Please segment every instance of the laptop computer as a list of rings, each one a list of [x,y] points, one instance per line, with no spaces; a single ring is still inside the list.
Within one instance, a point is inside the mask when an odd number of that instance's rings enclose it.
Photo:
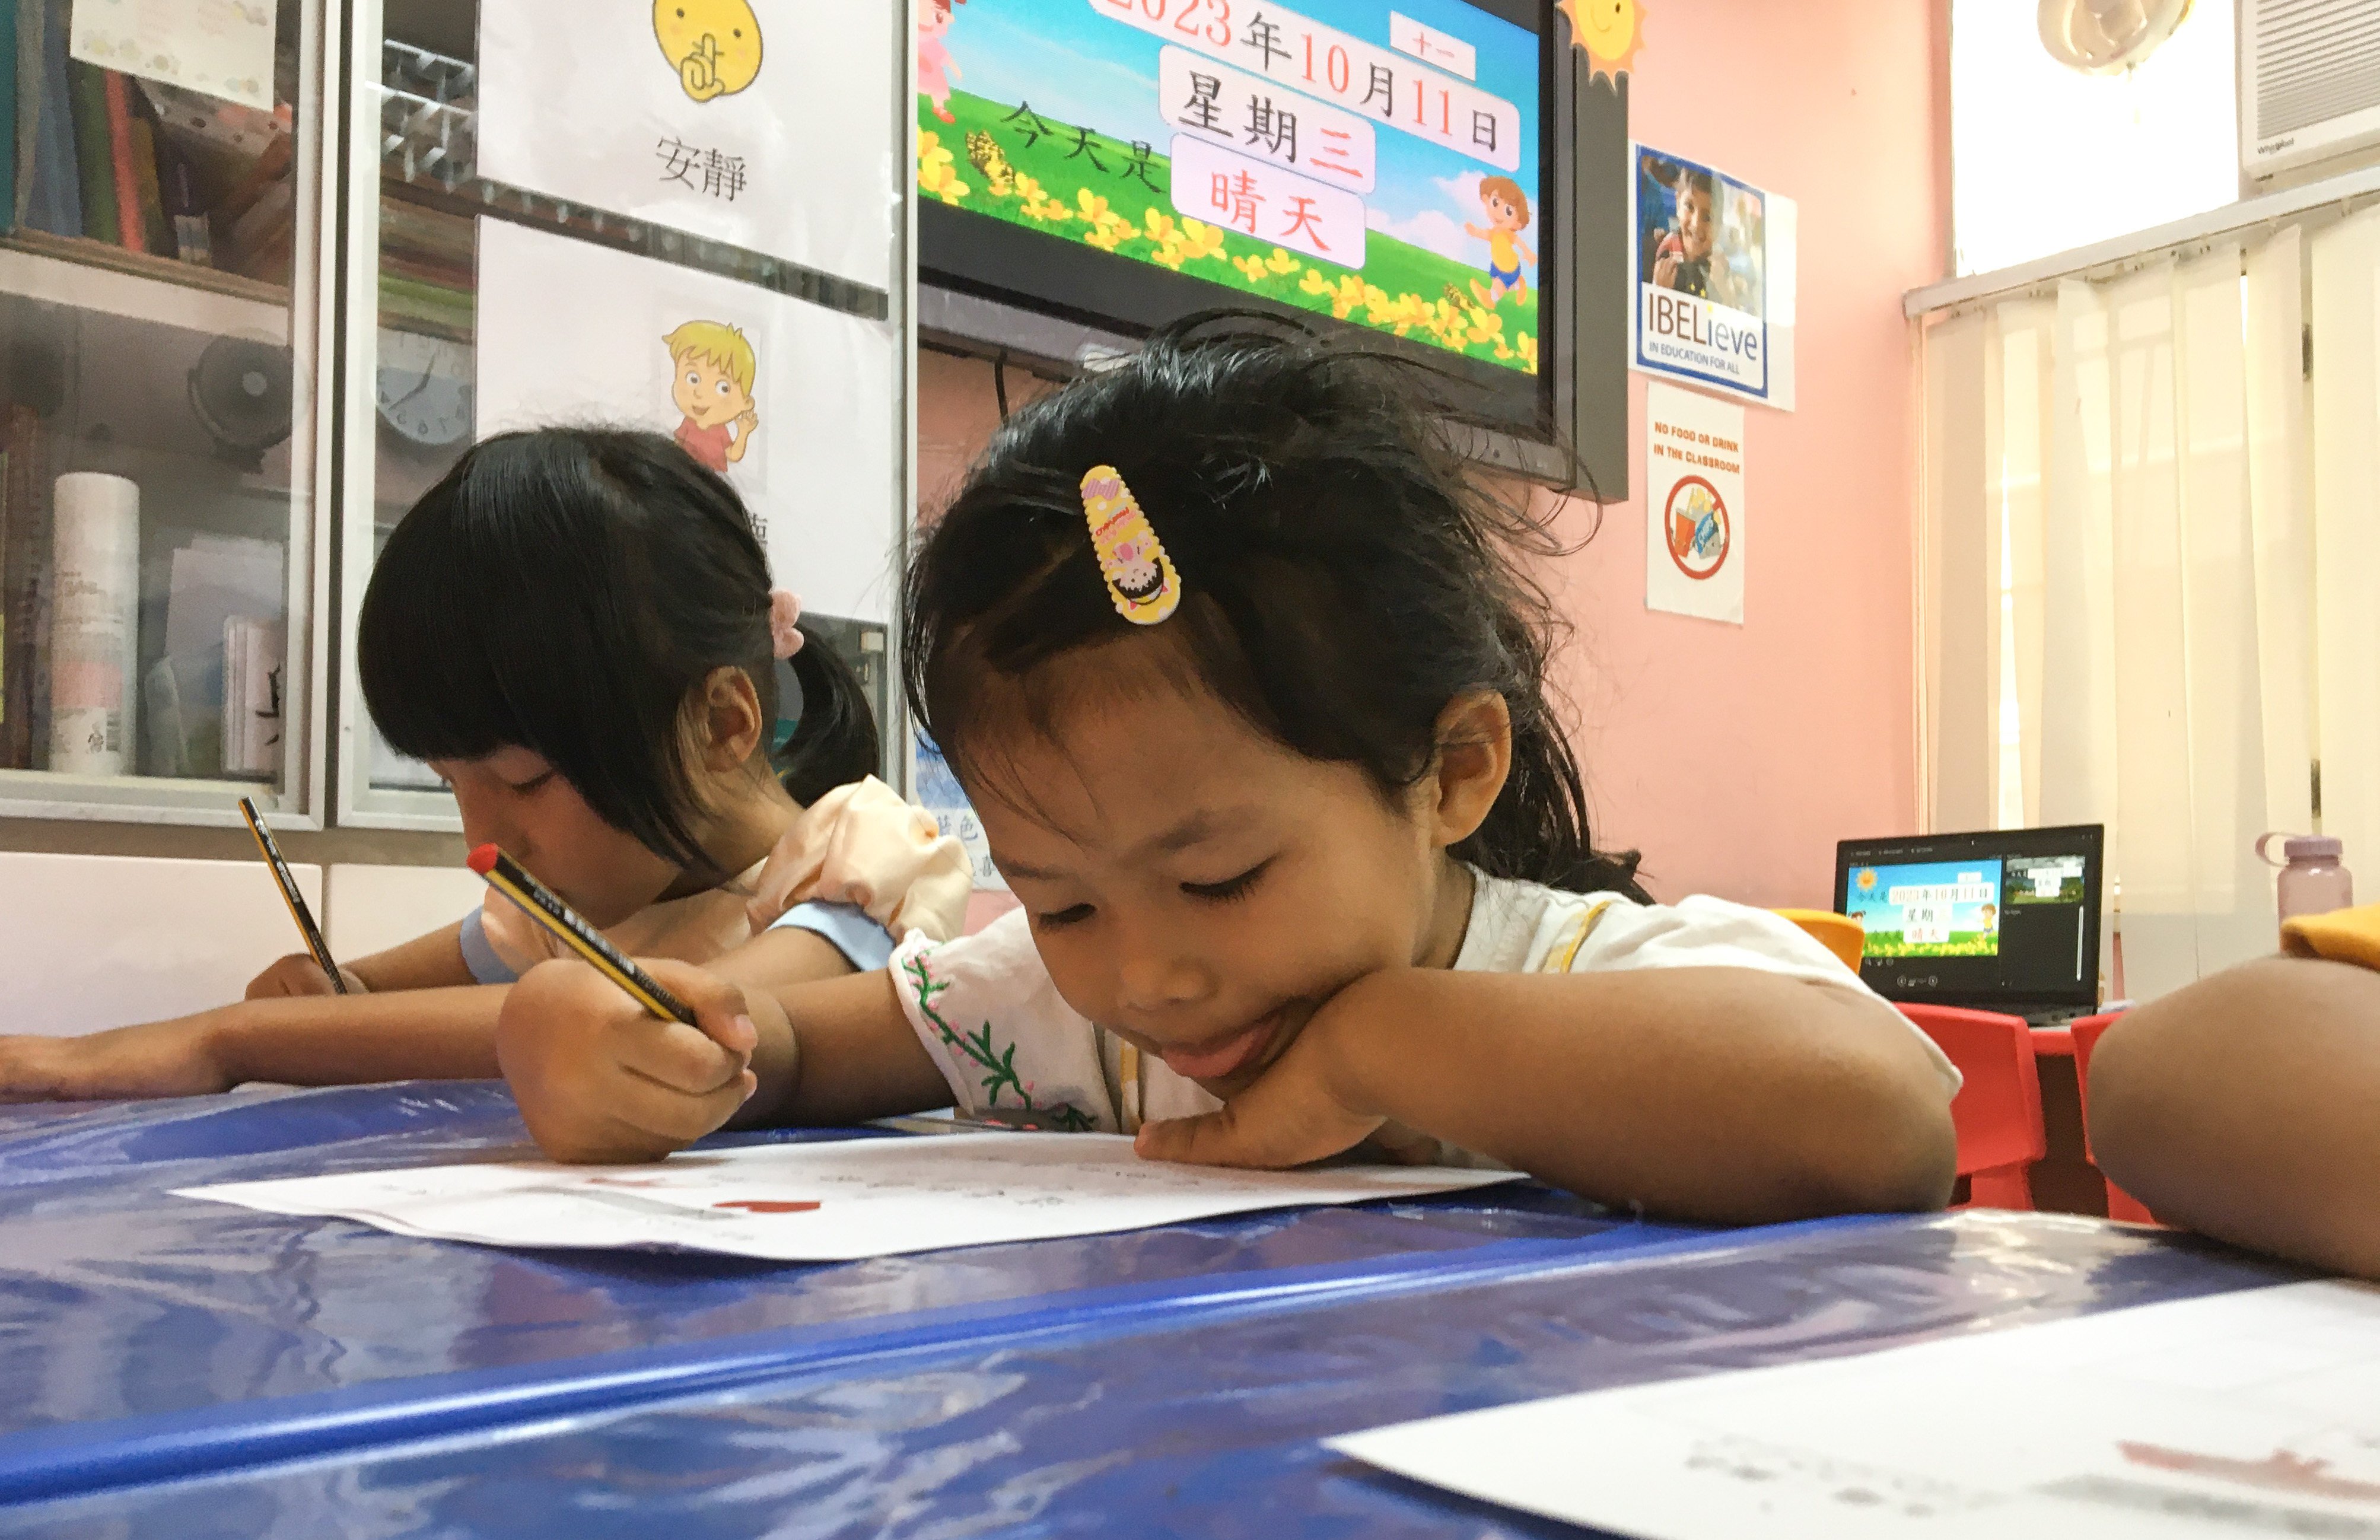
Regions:
[[[2022,1017],[2035,1025],[2053,1025],[2091,1014],[2098,1005],[2104,829],[2098,825],[1840,842],[1834,891],[1839,912],[1861,921],[1866,933],[1861,969],[1863,980],[1889,1000],[1992,1011]]]

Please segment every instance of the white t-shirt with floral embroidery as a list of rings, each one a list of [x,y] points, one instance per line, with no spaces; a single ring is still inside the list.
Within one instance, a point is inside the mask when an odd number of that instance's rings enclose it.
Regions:
[[[893,954],[891,965],[905,1013],[950,1086],[961,1113],[1030,1113],[1055,1126],[1117,1133],[1129,1121],[1158,1121],[1215,1110],[1220,1101],[1152,1056],[1124,1053],[1122,1041],[1065,1004],[1038,957],[1025,912],[1015,910],[972,936],[938,943],[914,932]],[[1692,966],[1744,967],[1867,996],[1888,1010],[1831,952],[1780,916],[1707,896],[1689,897],[1673,905],[1642,905],[1615,893],[1582,894],[1475,872],[1475,896],[1454,970],[1511,973],[1619,971]],[[1462,1164],[1489,1163],[1450,1146],[1390,1140],[1397,1156]],[[1947,1101],[1960,1086],[1960,1073],[1932,1040],[1908,1023],[1934,1063]],[[1136,1085],[1126,1085],[1125,1068],[1136,1059]]]

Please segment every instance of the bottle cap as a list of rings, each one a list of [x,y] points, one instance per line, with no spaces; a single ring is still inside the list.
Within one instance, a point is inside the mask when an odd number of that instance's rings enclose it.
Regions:
[[[2343,843],[2338,837],[2289,835],[2276,831],[2265,834],[2254,843],[2254,853],[2269,865],[2279,866],[2303,859],[2338,859],[2343,854]],[[2273,861],[2269,847],[2276,841],[2282,843],[2284,861]]]

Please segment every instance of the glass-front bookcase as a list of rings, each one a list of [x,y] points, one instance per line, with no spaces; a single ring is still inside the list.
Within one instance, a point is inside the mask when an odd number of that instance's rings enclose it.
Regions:
[[[781,7],[752,0],[695,0],[601,27],[581,0],[275,0],[207,5],[90,0],[0,0],[0,844],[9,819],[236,826],[237,797],[253,795],[279,828],[452,831],[458,819],[437,777],[380,742],[358,690],[354,622],[376,556],[399,517],[480,436],[550,421],[617,423],[668,434],[716,462],[754,511],[781,582],[878,685],[886,744],[901,742],[890,622],[910,499],[909,18],[906,5]],[[747,411],[723,423],[688,414],[672,386],[689,355],[740,381]]]
[[[350,640],[373,563],[401,516],[480,437],[551,422],[601,423],[671,434],[728,478],[753,511],[778,577],[878,688],[890,770],[899,735],[889,625],[910,497],[908,8],[901,4],[791,9],[731,0],[689,0],[667,13],[637,6],[628,33],[596,25],[577,0],[356,0],[348,23],[339,578],[343,636]],[[455,806],[429,768],[395,753],[371,726],[350,645],[338,667],[336,820],[367,828],[452,830]],[[739,411],[711,422],[674,387],[685,365],[735,382]]]
[[[326,286],[325,64],[332,42],[321,0],[203,6],[1,3],[0,309],[0,816],[236,824],[236,798],[249,795],[285,826],[318,827],[324,806],[323,706],[331,571],[318,517],[328,490],[322,342],[332,323]]]

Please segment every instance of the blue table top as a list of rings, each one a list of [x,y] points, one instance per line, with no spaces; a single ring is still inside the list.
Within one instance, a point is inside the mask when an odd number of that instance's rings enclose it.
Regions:
[[[2293,1275],[2204,1246],[2076,1219],[1976,1213],[1710,1232],[1616,1221],[1542,1189],[1238,1218],[1118,1235],[803,1267],[717,1257],[509,1252],[393,1236],[346,1221],[268,1216],[167,1195],[191,1183],[516,1153],[523,1132],[501,1086],[419,1085],[82,1109],[0,1110],[0,1533],[608,1535],[1058,1534],[1535,1534],[1531,1524],[1362,1471],[1321,1451],[1317,1438],[1380,1423],[1598,1386],[1844,1352],[2271,1282]]]

